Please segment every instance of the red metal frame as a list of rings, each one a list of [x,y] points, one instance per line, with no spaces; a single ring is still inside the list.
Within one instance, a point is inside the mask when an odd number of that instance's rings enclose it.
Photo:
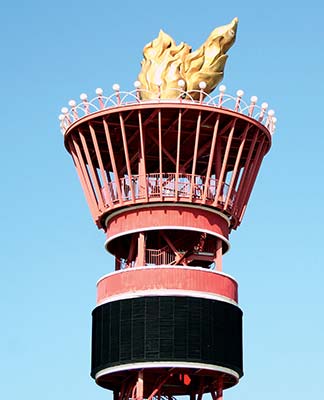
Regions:
[[[171,201],[181,201],[212,206],[231,217],[231,228],[236,229],[242,220],[242,214],[253,186],[257,171],[255,166],[260,164],[271,143],[270,133],[266,128],[255,120],[230,110],[217,109],[201,104],[186,105],[185,111],[182,104],[166,103],[152,106],[142,103],[130,106],[118,107],[106,110],[96,113],[93,121],[87,116],[79,120],[68,128],[65,137],[67,147],[74,157],[77,170],[91,210],[97,224],[101,228],[106,229],[103,222],[105,217],[118,208],[133,204],[170,201],[170,196],[166,196],[164,189],[166,183],[174,182],[174,195]],[[120,174],[121,170],[115,160],[120,158],[120,148],[113,144],[119,136],[121,139],[125,162],[127,182]],[[149,185],[154,173],[158,173],[158,182],[159,190],[155,193],[150,192]],[[185,197],[178,191],[179,182],[184,176],[189,180]],[[157,125],[158,139],[153,136],[146,128],[156,121]],[[196,127],[195,132],[190,133],[184,126],[195,121]],[[145,145],[148,140],[157,147],[158,157],[151,154],[152,146]],[[157,169],[148,168],[149,160],[152,156],[157,162]],[[142,120],[142,112],[151,111],[143,124]],[[130,196],[126,196],[122,188],[124,182],[127,186]],[[216,163],[216,174],[212,175],[213,159]],[[193,147],[192,154],[188,153],[189,141]],[[198,196],[195,188],[202,190]],[[203,168],[203,159],[208,161]],[[172,140],[177,145],[171,146]],[[113,177],[110,182],[106,177]],[[257,145],[257,153],[253,150]],[[203,135],[204,143],[200,142]],[[206,125],[213,120],[212,125]],[[207,196],[212,194],[212,200]]]
[[[118,89],[116,90],[117,106],[105,108],[102,97],[98,97],[100,110],[89,115],[89,104],[84,101],[86,115],[79,119],[74,106],[69,124],[65,132],[65,144],[72,157],[94,221],[107,235],[106,248],[115,258],[115,272],[98,281],[98,304],[134,296],[167,294],[214,298],[237,304],[237,282],[222,273],[222,256],[229,248],[229,233],[240,225],[263,158],[271,146],[271,132],[261,123],[265,109],[258,120],[251,118],[255,104],[251,104],[247,116],[239,112],[241,98],[236,98],[235,111],[223,108],[221,92],[218,107],[199,102],[170,101],[142,102],[123,105]],[[236,384],[239,376],[233,371],[209,366],[192,366],[189,362],[181,366],[158,365],[129,366],[130,370],[107,371],[95,379],[103,386],[106,373],[112,381],[117,380],[120,390],[114,393],[114,400],[170,399],[179,394],[189,394],[191,400],[201,400],[204,393],[210,393],[214,400],[223,400],[223,390]],[[173,393],[174,386],[179,392]],[[209,269],[214,266],[216,272]]]
[[[216,297],[222,297],[227,301],[237,303],[238,301],[237,283],[232,277],[220,273],[216,273],[207,269],[175,267],[166,267],[148,266],[144,268],[130,268],[125,271],[120,271],[112,273],[100,279],[97,284],[97,304],[101,304],[105,302],[129,297],[129,293],[146,293],[150,295],[155,294],[178,293],[183,295],[194,294],[198,297],[205,296],[209,298]]]

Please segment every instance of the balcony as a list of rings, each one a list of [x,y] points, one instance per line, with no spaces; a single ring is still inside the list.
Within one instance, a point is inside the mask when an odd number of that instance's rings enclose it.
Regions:
[[[146,176],[132,175],[131,179],[128,177],[121,178],[118,182],[109,182],[108,186],[109,194],[105,188],[101,189],[106,208],[114,208],[125,204],[162,201],[179,201],[206,204],[217,204],[220,208],[226,204],[229,210],[231,209],[235,199],[236,192],[233,190],[229,191],[229,185],[225,183],[222,184],[220,189],[218,189],[218,181],[211,177],[207,186],[205,176],[186,174],[165,173],[147,174]],[[214,198],[218,192],[217,200]]]

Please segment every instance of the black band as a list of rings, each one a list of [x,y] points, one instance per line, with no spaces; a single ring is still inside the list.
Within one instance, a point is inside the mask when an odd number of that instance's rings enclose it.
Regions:
[[[210,364],[232,369],[242,377],[243,373],[242,358],[242,312],[237,306],[221,301],[201,298],[173,296],[152,296],[128,299],[106,303],[95,308],[93,312],[92,359],[91,376],[95,377],[96,373],[106,368],[126,364],[140,362],[167,361],[193,362]]]

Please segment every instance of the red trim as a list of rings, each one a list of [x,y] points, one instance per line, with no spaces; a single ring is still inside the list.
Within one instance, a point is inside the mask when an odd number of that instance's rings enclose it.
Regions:
[[[204,111],[204,110],[230,116],[234,118],[238,118],[245,121],[250,122],[259,127],[267,137],[269,145],[267,151],[271,148],[271,135],[268,129],[260,122],[244,114],[224,108],[224,109],[216,107],[212,105],[208,105],[204,103],[200,104],[195,103],[195,104],[187,102],[181,103],[164,101],[158,103],[154,102],[140,103],[136,103],[127,105],[117,106],[98,111],[84,116],[71,124],[66,130],[64,137],[65,144],[69,135],[74,128],[83,123],[98,117],[116,113],[116,112],[139,110],[154,109],[158,106],[159,109],[185,109],[183,110],[191,109]],[[69,151],[68,145],[66,145],[67,150]]]
[[[107,244],[117,236],[125,235],[129,232],[139,232],[147,230],[165,229],[188,229],[206,232],[228,239],[229,229],[226,219],[208,208],[192,207],[184,205],[163,204],[155,207],[148,205],[148,207],[140,207],[126,208],[123,212],[119,212],[109,218],[106,224],[107,232]]]
[[[232,278],[226,275],[207,270],[193,268],[161,267],[146,267],[142,268],[132,268],[116,272],[103,277],[97,284],[97,303],[100,303],[114,296],[134,294],[139,291],[176,290],[186,291],[203,292],[207,294],[223,296],[236,302],[238,301],[238,290],[236,281]]]

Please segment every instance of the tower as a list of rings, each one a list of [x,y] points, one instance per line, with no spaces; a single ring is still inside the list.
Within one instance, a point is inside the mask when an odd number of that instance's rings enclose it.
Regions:
[[[91,101],[82,93],[80,105],[70,100],[70,109],[63,107],[60,119],[66,148],[72,157],[94,221],[106,234],[105,248],[115,257],[115,271],[99,279],[97,286],[97,304],[93,314],[91,375],[98,385],[113,391],[115,400],[144,399],[189,395],[191,400],[200,400],[204,393],[210,393],[214,400],[223,398],[223,390],[235,385],[243,374],[242,349],[242,312],[239,307],[237,281],[223,272],[222,257],[229,249],[229,234],[240,225],[263,158],[270,148],[275,119],[272,111],[267,112],[267,103],[257,106],[257,98],[253,96],[248,104],[243,101],[243,91],[238,91],[236,96],[228,95],[224,86],[219,87],[219,94],[212,96],[206,90],[206,82],[200,81],[198,88],[188,91],[183,80],[167,88],[176,94],[165,99],[161,82],[148,98],[142,95],[148,91],[137,81],[132,92],[122,92],[118,84],[113,86],[114,94],[104,96],[102,89],[97,89],[95,97]]]

